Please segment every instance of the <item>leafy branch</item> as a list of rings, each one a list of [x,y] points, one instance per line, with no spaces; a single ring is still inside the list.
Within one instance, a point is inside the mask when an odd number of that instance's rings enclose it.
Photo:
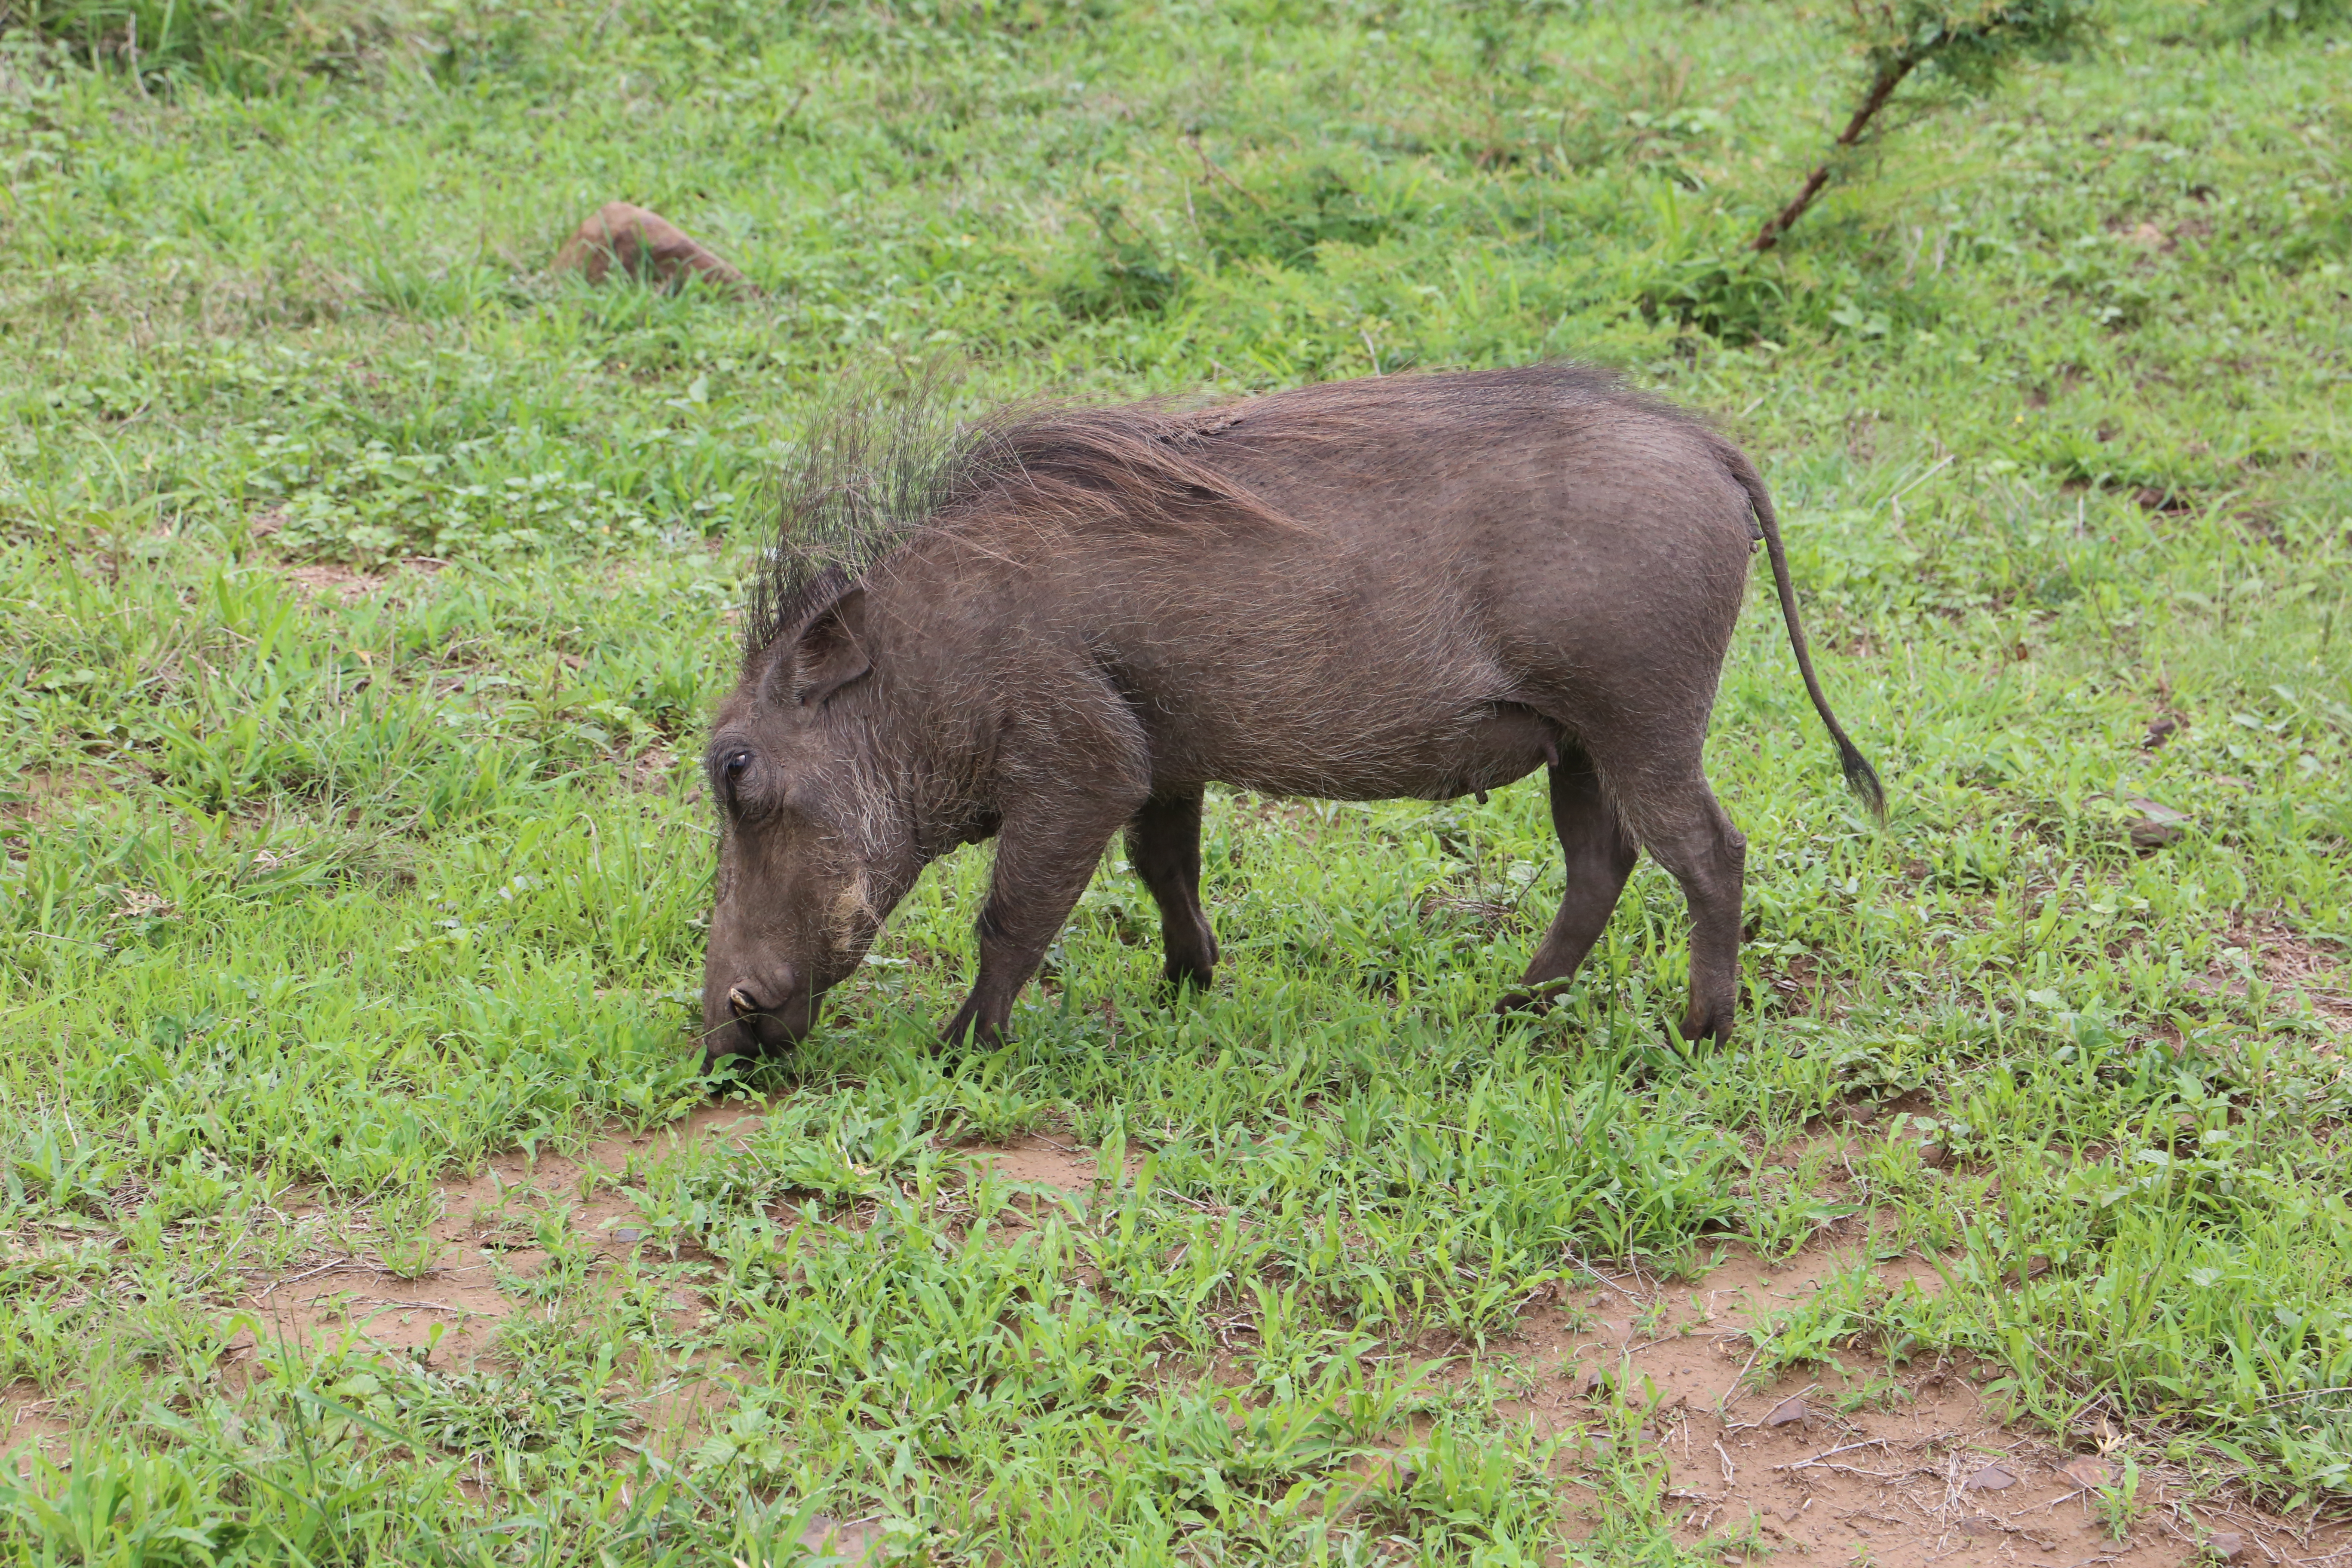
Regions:
[[[2088,8],[2081,0],[1852,0],[1843,29],[1855,40],[1870,68],[1869,84],[1823,161],[1814,167],[1792,200],[1764,224],[1749,247],[1759,253],[1772,249],[1831,181],[1843,156],[1864,142],[1874,121],[1904,84],[1924,69],[1943,78],[1964,95],[1989,91],[2008,62],[2021,55],[2053,58],[2063,55],[2088,27]]]

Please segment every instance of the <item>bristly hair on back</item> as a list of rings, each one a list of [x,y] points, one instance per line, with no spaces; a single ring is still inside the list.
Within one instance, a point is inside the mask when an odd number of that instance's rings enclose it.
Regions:
[[[985,435],[942,420],[928,381],[905,398],[887,404],[872,386],[858,386],[822,410],[812,423],[796,464],[776,485],[777,532],[750,590],[744,616],[744,653],[754,659],[781,637],[797,630],[940,510]]]
[[[755,663],[782,637],[792,636],[895,551],[928,531],[1013,523],[1050,530],[1110,526],[1174,536],[1201,526],[1298,527],[1196,455],[1222,425],[1214,409],[1180,414],[1154,402],[1096,408],[1036,405],[1002,409],[973,421],[955,422],[941,409],[940,377],[926,374],[901,397],[887,402],[869,388],[856,388],[814,421],[796,466],[777,487],[778,531],[750,591],[744,619],[745,660]]]

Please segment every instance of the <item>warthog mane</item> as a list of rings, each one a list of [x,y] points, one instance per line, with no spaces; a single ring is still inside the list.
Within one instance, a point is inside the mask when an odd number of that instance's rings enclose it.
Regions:
[[[854,395],[827,410],[813,426],[796,464],[776,487],[776,535],[750,589],[743,620],[746,665],[757,664],[780,637],[789,637],[898,551],[927,533],[950,532],[970,539],[976,550],[1012,531],[1118,528],[1180,540],[1198,528],[1297,527],[1234,480],[1200,462],[1193,454],[1233,422],[1214,409],[1184,413],[1153,402],[1097,408],[1032,404],[1000,409],[975,420],[950,420],[931,386],[920,384],[908,398],[887,405],[871,395]]]

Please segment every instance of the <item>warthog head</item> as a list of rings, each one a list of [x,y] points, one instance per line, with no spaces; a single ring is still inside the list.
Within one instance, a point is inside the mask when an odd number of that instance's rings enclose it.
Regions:
[[[717,717],[706,759],[710,787],[721,817],[721,841],[708,940],[703,1009],[707,1056],[761,1055],[795,1045],[809,1032],[822,994],[856,970],[888,913],[921,868],[912,831],[873,755],[875,683],[862,638],[863,591],[854,587],[834,598],[796,633],[777,637],[764,658],[753,659]]]

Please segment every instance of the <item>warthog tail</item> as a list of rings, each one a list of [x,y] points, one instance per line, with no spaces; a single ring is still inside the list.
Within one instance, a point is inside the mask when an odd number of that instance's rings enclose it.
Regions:
[[[1840,752],[1843,772],[1849,785],[1881,821],[1886,815],[1885,790],[1877,773],[1838,722],[1819,681],[1811,658],[1772,500],[1760,476],[1745,455],[1729,448],[1730,469],[1749,498],[1768,554],[1792,650],[1809,696]]]

